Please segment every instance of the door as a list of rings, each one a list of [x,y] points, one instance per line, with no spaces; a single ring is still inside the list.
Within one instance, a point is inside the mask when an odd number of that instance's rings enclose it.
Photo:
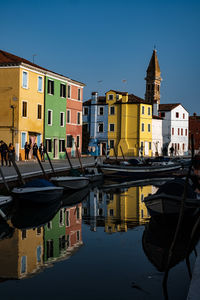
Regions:
[[[58,157],[58,139],[54,139],[54,149],[53,158],[57,159]]]
[[[148,156],[149,154],[149,145],[148,144],[150,143],[146,142],[145,143],[145,156]]]
[[[106,153],[107,146],[106,143],[101,143],[101,150],[100,155],[103,155],[103,157]]]
[[[36,141],[36,135],[29,135],[29,140],[30,148],[29,155],[29,159],[32,159],[33,155],[33,149],[32,151],[33,146]]]

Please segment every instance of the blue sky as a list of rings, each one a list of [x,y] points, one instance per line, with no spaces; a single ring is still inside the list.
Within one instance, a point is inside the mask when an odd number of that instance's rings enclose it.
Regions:
[[[92,91],[98,91],[101,96],[110,89],[114,89],[133,93],[143,98],[145,91],[145,79],[146,71],[155,44],[157,50],[161,73],[163,79],[161,87],[161,103],[170,103],[181,102],[191,115],[195,112],[200,115],[200,86],[200,1],[192,0],[188,1],[140,0],[111,0],[103,1],[87,0],[23,1],[4,1],[0,0],[0,25],[1,31],[0,38],[1,44],[0,49],[7,51],[32,61],[34,53],[35,63],[56,72],[85,83],[84,94],[84,100],[89,99]]]

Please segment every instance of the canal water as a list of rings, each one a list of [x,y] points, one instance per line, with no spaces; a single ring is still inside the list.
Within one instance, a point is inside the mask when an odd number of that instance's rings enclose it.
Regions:
[[[116,299],[124,300],[135,299],[186,299],[190,281],[188,269],[185,258],[186,247],[188,240],[188,226],[183,229],[184,233],[179,237],[176,250],[172,258],[166,284],[162,285],[168,258],[168,250],[172,242],[174,231],[174,225],[165,220],[161,220],[150,217],[144,203],[142,201],[145,197],[156,192],[158,185],[145,185],[125,187],[115,186],[111,188],[108,184],[91,188],[78,193],[74,196],[65,195],[60,208],[60,201],[48,207],[18,206],[12,213],[7,222],[0,221],[0,298],[4,300],[11,299],[85,299],[89,300]],[[190,252],[189,260],[192,270],[195,260],[194,251]]]

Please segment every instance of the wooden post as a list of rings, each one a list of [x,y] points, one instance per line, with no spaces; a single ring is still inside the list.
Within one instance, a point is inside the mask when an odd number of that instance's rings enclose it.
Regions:
[[[49,156],[47,151],[44,153],[46,154],[50,165],[53,173],[54,175],[55,177],[56,175],[56,174],[52,164]]]
[[[38,154],[36,154],[36,157],[42,171],[45,178],[47,178],[47,175],[44,169],[38,156]]]
[[[66,150],[66,156],[71,169],[73,169],[73,167],[68,154],[67,149]]]

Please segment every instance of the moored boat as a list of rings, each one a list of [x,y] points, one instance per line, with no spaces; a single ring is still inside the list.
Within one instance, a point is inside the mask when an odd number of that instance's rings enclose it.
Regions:
[[[103,174],[98,168],[94,167],[92,169],[92,167],[90,168],[85,168],[85,177],[87,177],[88,178],[90,182],[95,182],[103,179]]]
[[[89,183],[90,182],[88,178],[84,176],[59,176],[57,177],[51,177],[50,181],[56,185],[62,187],[66,189],[73,190],[81,189],[87,186]]]

